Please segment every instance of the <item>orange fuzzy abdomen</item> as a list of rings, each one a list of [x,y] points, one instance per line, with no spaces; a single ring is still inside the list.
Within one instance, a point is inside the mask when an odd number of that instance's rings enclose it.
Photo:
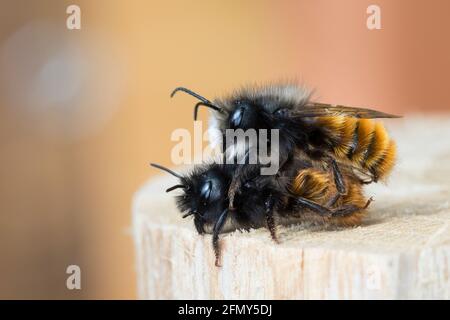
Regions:
[[[317,203],[323,206],[328,206],[329,201],[338,193],[335,186],[332,174],[315,168],[302,170],[292,182],[290,190],[294,195],[305,198],[309,200]],[[344,178],[347,191],[346,195],[341,195],[338,201],[329,209],[341,208],[345,206],[355,206],[362,209],[356,211],[349,215],[334,217],[323,217],[313,213],[303,215],[304,220],[316,221],[317,222],[342,226],[350,226],[359,225],[367,210],[364,208],[366,200],[363,194],[362,185],[353,178],[344,174]]]
[[[341,161],[349,161],[355,166],[371,174],[376,180],[386,178],[391,171],[395,163],[396,157],[396,147],[395,143],[389,136],[385,128],[381,123],[368,119],[360,119],[342,116],[319,117],[316,122],[330,135],[332,143],[332,151],[337,159]]]

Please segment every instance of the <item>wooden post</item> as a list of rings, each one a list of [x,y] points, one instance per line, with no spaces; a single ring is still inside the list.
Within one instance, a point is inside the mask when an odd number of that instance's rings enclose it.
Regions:
[[[425,299],[450,299],[450,119],[432,119],[406,118],[391,127],[391,134],[397,140],[400,154],[397,168],[387,186],[380,184],[368,186],[366,194],[374,197],[375,201],[370,207],[369,214],[363,225],[357,228],[334,230],[311,229],[306,226],[279,227],[282,244],[278,245],[272,242],[267,230],[257,230],[247,233],[236,232],[222,236],[222,268],[215,268],[210,236],[198,236],[190,219],[182,219],[174,204],[173,195],[164,194],[164,190],[175,183],[174,177],[167,176],[152,179],[136,193],[133,206],[133,226],[136,249],[139,297],[143,299]]]

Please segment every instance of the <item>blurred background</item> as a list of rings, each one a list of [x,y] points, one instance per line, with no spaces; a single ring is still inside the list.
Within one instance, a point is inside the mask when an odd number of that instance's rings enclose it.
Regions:
[[[176,128],[192,128],[193,99],[182,95],[170,101],[169,94],[175,86],[184,85],[210,98],[225,93],[243,84],[288,79],[296,79],[316,89],[316,96],[320,101],[368,107],[399,114],[424,113],[442,113],[450,110],[450,36],[450,1],[315,0],[297,1],[186,1],[102,0],[90,1],[2,0],[0,14],[0,243],[0,298],[51,298],[74,299],[136,298],[136,281],[133,244],[131,233],[131,201],[133,194],[150,176],[159,173],[147,165],[151,161],[170,166],[171,132]],[[72,264],[80,265],[82,275],[82,290],[66,289],[66,267]],[[66,7],[76,3],[81,9],[81,30],[68,30]],[[376,3],[381,9],[381,30],[368,30],[366,7]]]

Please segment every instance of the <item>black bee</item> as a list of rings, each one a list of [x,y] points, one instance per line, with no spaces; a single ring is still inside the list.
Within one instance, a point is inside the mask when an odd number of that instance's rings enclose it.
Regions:
[[[232,231],[237,229],[248,230],[264,227],[268,229],[273,240],[277,242],[276,225],[310,221],[328,225],[355,225],[360,223],[365,211],[371,200],[366,201],[363,195],[361,185],[350,171],[344,171],[343,182],[348,191],[346,195],[341,196],[332,182],[333,177],[330,173],[313,167],[310,161],[296,159],[292,164],[276,175],[260,175],[260,165],[218,164],[214,163],[195,167],[192,172],[186,175],[181,175],[159,165],[150,164],[155,167],[170,173],[179,179],[180,183],[166,190],[168,192],[177,189],[182,189],[182,193],[176,197],[176,203],[184,218],[193,216],[194,224],[199,234],[208,233],[212,234],[212,243],[218,267],[220,257],[219,234]],[[234,182],[240,186],[230,194],[229,190]]]
[[[194,119],[196,119],[200,105],[212,109],[212,115],[209,126],[219,130],[221,140],[217,143],[224,145],[226,134],[226,129],[279,129],[279,144],[280,168],[300,154],[318,163],[318,167],[331,168],[334,176],[334,181],[340,194],[346,194],[346,190],[343,176],[340,167],[344,165],[352,166],[354,170],[367,179],[359,179],[365,183],[376,182],[380,179],[386,178],[395,164],[396,152],[396,145],[389,137],[383,125],[368,119],[381,118],[395,118],[399,116],[368,109],[310,102],[310,92],[304,88],[292,84],[255,87],[248,87],[237,91],[228,97],[211,101],[188,89],[181,87],[175,89],[171,96],[180,91],[186,92],[200,100],[194,107]],[[257,147],[250,145],[246,150]]]

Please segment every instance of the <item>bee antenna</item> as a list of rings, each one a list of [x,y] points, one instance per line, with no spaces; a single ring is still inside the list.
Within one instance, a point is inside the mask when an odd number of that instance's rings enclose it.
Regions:
[[[193,212],[189,212],[185,214],[181,217],[184,218],[185,218],[196,213]]]
[[[186,93],[190,95],[195,97],[205,103],[207,103],[212,104],[210,103],[212,102],[207,99],[196,93],[191,90],[184,87],[177,87],[172,91],[171,96],[172,97],[179,91],[185,92]]]
[[[192,215],[197,215],[198,213],[197,209],[195,209],[183,215],[182,218],[185,218]],[[201,218],[203,217],[199,216],[197,217]]]
[[[167,189],[166,188],[166,193],[167,193],[179,188],[186,188],[186,186],[184,185],[178,184],[180,185],[176,185],[171,187]]]
[[[154,163],[150,163],[151,166],[167,172],[172,175],[180,179],[183,179],[183,177],[177,173],[167,168],[160,165]]]
[[[197,119],[198,110],[200,106],[204,106],[219,112],[222,112],[222,109],[210,103],[204,102],[199,102],[195,105],[194,112],[194,120],[198,120]]]

